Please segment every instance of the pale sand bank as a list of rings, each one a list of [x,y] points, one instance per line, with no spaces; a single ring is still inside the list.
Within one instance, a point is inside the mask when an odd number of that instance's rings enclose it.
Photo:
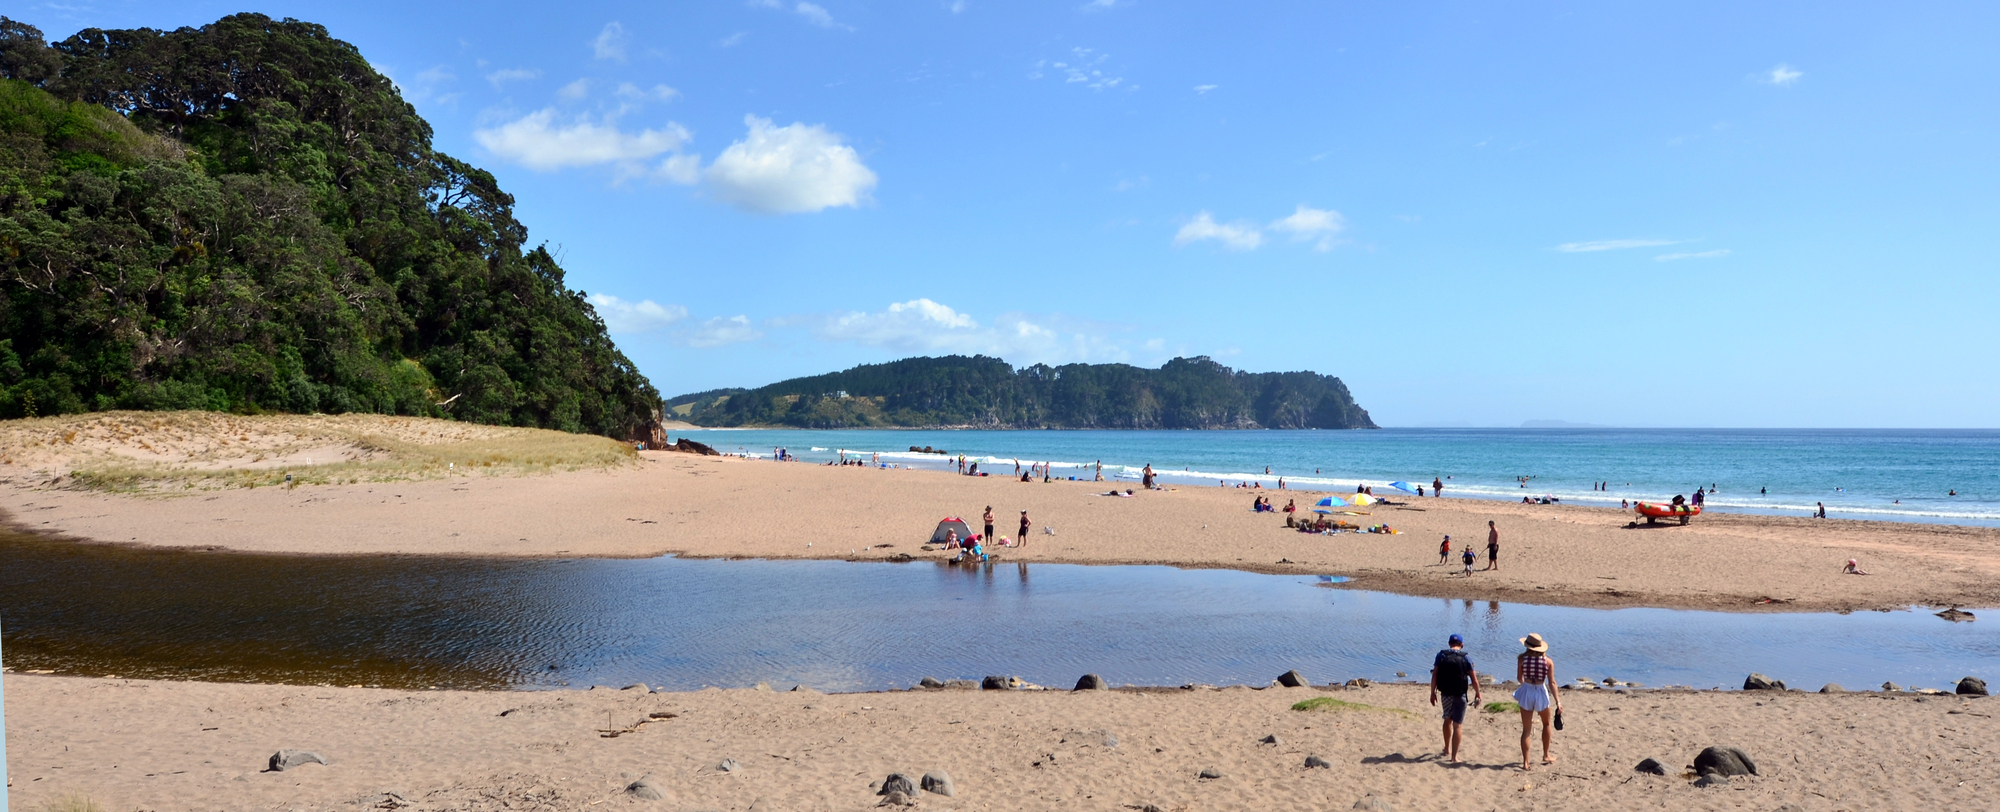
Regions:
[[[8,766],[15,809],[28,809],[63,792],[84,791],[111,810],[383,810],[381,791],[393,790],[422,810],[862,810],[879,803],[870,786],[892,772],[949,771],[957,797],[923,796],[920,808],[935,810],[1121,810],[1152,804],[1163,810],[1344,810],[1369,793],[1391,800],[1396,810],[1772,810],[1790,802],[1807,811],[1991,809],[2000,781],[1994,700],[1914,695],[1567,691],[1555,767],[1518,770],[1518,714],[1473,713],[1466,726],[1462,767],[1438,763],[1439,725],[1422,686],[1400,685],[1337,691],[1283,688],[1088,692],[923,691],[842,695],[744,690],[651,694],[642,691],[446,692],[68,678],[7,674]],[[1760,774],[1704,790],[1683,777],[1634,774],[1641,758],[1657,758],[1677,774],[1704,746],[1740,746],[1755,760]],[[332,765],[261,772],[281,747],[316,750]],[[1293,702],[1320,695],[1397,710],[1292,711]],[[654,711],[680,715],[616,738],[599,737],[608,720],[621,728]],[[666,799],[639,801],[622,788],[648,775]],[[1306,755],[1320,755],[1331,767],[1306,770]],[[722,759],[735,759],[741,771],[719,772]],[[1223,778],[1198,779],[1210,767]]]
[[[943,557],[918,549],[940,517],[957,516],[976,524],[983,507],[994,506],[998,533],[1012,537],[1022,508],[1037,522],[1025,548],[997,550],[1004,560],[1096,564],[1152,564],[1353,576],[1353,587],[1426,595],[1588,606],[1650,606],[1747,610],[1851,610],[1910,606],[2000,607],[2000,529],[1722,514],[1702,515],[1692,525],[1626,529],[1630,514],[1608,509],[1409,497],[1410,509],[1379,505],[1347,520],[1360,524],[1387,522],[1402,534],[1307,535],[1286,530],[1281,515],[1251,513],[1252,492],[1184,487],[1123,498],[1101,496],[1110,483],[1023,483],[1004,477],[971,478],[933,472],[847,468],[648,452],[634,465],[528,476],[455,475],[426,481],[196,491],[177,496],[128,496],[50,485],[43,471],[0,465],[0,516],[21,529],[108,542],[282,553],[641,557],[672,553],[708,557],[887,559],[896,556]],[[1463,578],[1457,564],[1437,565],[1441,535],[1483,551],[1489,518],[1502,532],[1501,570]],[[1281,507],[1290,497],[1310,506],[1315,492],[1266,491]],[[1847,558],[1859,558],[1872,576],[1839,575]]]

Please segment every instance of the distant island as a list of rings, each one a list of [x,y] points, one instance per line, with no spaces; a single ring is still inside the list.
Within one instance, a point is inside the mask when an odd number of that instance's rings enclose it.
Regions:
[[[1000,359],[983,356],[916,357],[783,381],[754,389],[721,389],[683,395],[666,401],[669,416],[706,427],[887,428],[954,427],[996,429],[1339,429],[1378,428],[1338,378],[1313,372],[1241,372],[1204,357],[1172,359],[1156,370],[1123,364],[1034,365],[1017,369]]]

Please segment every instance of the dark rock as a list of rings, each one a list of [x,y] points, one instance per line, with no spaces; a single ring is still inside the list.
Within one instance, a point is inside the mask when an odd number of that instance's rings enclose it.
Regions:
[[[1819,693],[1825,694],[1840,693],[1846,692],[1845,688],[1836,683],[1828,683],[1819,689]]]
[[[286,749],[278,751],[271,756],[268,763],[268,771],[283,771],[295,768],[310,763],[317,763],[321,765],[328,765],[327,761],[318,753],[311,751]]]
[[[1010,689],[1010,677],[989,675],[989,676],[984,677],[980,685],[981,689],[986,690],[1006,690]]]
[[[720,452],[707,445],[684,437],[674,444],[663,449],[706,456],[721,456]]]
[[[928,689],[937,689],[945,687],[945,683],[933,677],[927,676],[920,680],[919,686]]]
[[[1964,622],[1977,619],[1973,613],[1963,611],[1954,607],[1936,613],[1936,616],[1954,622]]]
[[[1988,689],[1983,680],[1972,676],[1967,676],[1960,680],[1955,691],[1957,695],[1988,696]]]
[[[947,772],[939,770],[926,772],[921,780],[921,788],[925,791],[949,797],[955,797],[955,785]]]
[[[1290,670],[1277,677],[1277,681],[1281,686],[1291,688],[1310,687],[1309,681],[1296,670]]]
[[[964,679],[945,680],[944,686],[946,689],[957,690],[978,690],[981,686],[979,681]]]
[[[1387,800],[1370,794],[1356,801],[1352,808],[1356,810],[1366,810],[1370,812],[1394,812],[1394,806]]]
[[[1760,673],[1752,673],[1744,680],[1743,690],[1777,690],[1782,691],[1786,689],[1785,683],[1780,680],[1773,680]]]
[[[1694,760],[1695,771],[1702,774],[1719,773],[1725,776],[1750,775],[1757,775],[1757,768],[1753,760],[1743,751],[1735,747],[1721,746],[1712,746],[1704,749]]]
[[[742,766],[735,759],[725,758],[718,765],[716,769],[722,772],[736,772],[741,770]]]
[[[877,794],[885,796],[893,792],[901,792],[907,796],[915,796],[918,790],[916,786],[906,775],[899,773],[893,773],[886,778]]]
[[[1655,759],[1648,757],[1639,762],[1633,769],[1637,772],[1658,775],[1667,775],[1667,768],[1662,763]]]
[[[1077,691],[1092,690],[1107,690],[1109,687],[1106,681],[1100,676],[1096,674],[1087,674],[1079,678],[1073,690]]]
[[[1327,761],[1316,755],[1308,755],[1305,760],[1305,766],[1307,769],[1320,768],[1326,768],[1330,769],[1332,765]]]
[[[1212,767],[1203,769],[1198,775],[1198,778],[1204,780],[1211,780],[1223,778],[1224,774],[1217,768]]]
[[[626,786],[626,792],[634,797],[645,800],[664,800],[666,796],[663,790],[648,777],[643,777]]]
[[[1274,734],[1270,734],[1259,740],[1259,744],[1265,744],[1277,746],[1282,746],[1282,740]]]
[[[1891,681],[1885,681],[1881,687],[1881,690],[1885,692],[1902,692],[1902,687]]]
[[[1716,773],[1708,773],[1703,775],[1693,782],[1692,786],[1699,788],[1706,788],[1716,786],[1720,786],[1728,784],[1728,778],[1722,774]]]

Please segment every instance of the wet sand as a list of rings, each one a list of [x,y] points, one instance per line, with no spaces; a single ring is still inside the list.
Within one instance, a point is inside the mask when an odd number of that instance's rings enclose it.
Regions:
[[[1555,766],[1519,769],[1519,713],[1471,713],[1464,735],[1462,766],[1441,763],[1439,725],[1422,686],[1053,692],[947,690],[835,695],[746,689],[654,694],[641,690],[459,692],[142,681],[7,674],[9,766],[15,808],[28,809],[67,792],[83,792],[110,810],[602,810],[861,810],[881,802],[871,786],[892,772],[948,771],[957,795],[921,794],[921,808],[937,810],[1343,810],[1372,793],[1400,810],[1543,809],[1773,810],[1789,803],[1808,810],[1988,809],[2000,782],[1994,701],[1941,695],[1565,691],[1565,731],[1557,734]],[[1714,788],[1696,788],[1682,769],[1711,744],[1741,747],[1760,771]],[[264,773],[270,755],[284,748],[312,749],[331,763]],[[1301,713],[1290,705],[1320,695],[1371,707]],[[600,736],[656,712],[678,715],[613,739]],[[641,800],[624,789],[645,777],[665,799]],[[1667,776],[1636,774],[1632,767],[1649,756],[1667,765]],[[1307,755],[1321,756],[1330,767],[1306,769]],[[732,773],[717,769],[725,758],[741,766]]]
[[[1401,497],[1407,506],[1376,505],[1344,520],[1363,525],[1387,523],[1400,534],[1306,535],[1285,529],[1283,515],[1251,513],[1252,492],[1188,487],[1109,498],[1110,483],[1024,483],[1005,477],[972,478],[937,472],[825,466],[649,452],[631,466],[527,476],[463,474],[428,481],[235,489],[133,496],[67,488],[44,471],[0,465],[0,518],[20,529],[102,542],[308,554],[643,557],[671,553],[700,557],[885,559],[950,555],[920,549],[939,518],[956,515],[975,525],[984,506],[994,506],[998,534],[1013,537],[1021,509],[1036,522],[1024,548],[991,548],[1004,560],[1104,564],[1150,564],[1350,576],[1350,587],[1422,595],[1598,607],[1644,606],[1752,611],[1839,611],[1926,606],[2000,607],[2000,529],[1722,514],[1703,515],[1690,525],[1630,526],[1632,514],[1604,508],[1527,505],[1466,499]],[[1475,545],[1483,569],[1488,520],[1501,531],[1500,569],[1463,577],[1458,563],[1438,564],[1440,537]],[[1308,507],[1320,493],[1264,490],[1280,507],[1290,498]],[[1859,558],[1869,576],[1839,574],[1848,558]]]

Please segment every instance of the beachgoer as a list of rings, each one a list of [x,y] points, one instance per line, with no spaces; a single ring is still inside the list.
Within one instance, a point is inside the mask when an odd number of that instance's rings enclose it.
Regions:
[[[992,505],[987,505],[983,513],[984,537],[990,540],[994,535],[994,515]]]
[[[1476,555],[1471,544],[1466,544],[1462,553],[1463,575],[1469,578],[1473,571],[1472,567],[1476,560]]]
[[[949,529],[944,548],[948,550],[953,549],[959,549],[962,545],[955,529]]]
[[[1842,570],[1843,574],[1866,575],[1871,574],[1860,569],[1856,559],[1849,559]]]
[[[1032,523],[1029,517],[1027,509],[1020,512],[1019,531],[1016,541],[1017,546],[1024,547]]]
[[[1286,489],[1286,484],[1284,478],[1281,476],[1279,476],[1277,485],[1278,489]]]
[[[1823,502],[1816,502],[1817,510],[1815,518],[1824,519],[1826,518],[1826,511]]]
[[[1100,482],[1104,481],[1102,474],[1102,465],[1101,460],[1096,462],[1095,469],[1095,477],[1094,481]]]
[[[1420,498],[1425,496],[1424,486],[1420,484],[1416,486],[1417,494]]]
[[[1432,493],[1433,497],[1441,497],[1443,488],[1442,481],[1434,477],[1432,485]]]
[[[1148,490],[1154,489],[1155,475],[1149,463],[1142,468],[1142,487]]]
[[[1494,521],[1489,520],[1489,534],[1487,542],[1487,565],[1485,569],[1490,571],[1497,570],[1497,560],[1499,549],[1499,535]]]
[[[1462,727],[1467,708],[1466,689],[1470,685],[1476,702],[1483,700],[1483,695],[1472,663],[1463,651],[1462,635],[1452,634],[1448,641],[1448,648],[1438,652],[1434,659],[1430,685],[1430,701],[1433,706],[1440,706],[1440,694],[1443,698],[1442,706],[1444,753],[1452,763],[1459,762]]]
[[[1955,489],[1951,489],[1947,491],[1949,497],[1954,497],[1957,495]]]
[[[1294,514],[1297,510],[1295,500],[1288,500],[1287,506],[1283,509],[1286,514]]]
[[[1629,509],[1630,506],[1627,500],[1621,498],[1621,509]]]
[[[1517,681],[1521,684],[1514,692],[1514,697],[1521,710],[1522,730],[1520,740],[1523,770],[1530,770],[1530,741],[1534,718],[1539,714],[1542,724],[1542,764],[1553,764],[1556,760],[1552,754],[1552,714],[1560,714],[1561,706],[1559,693],[1555,679],[1552,660],[1546,655],[1548,644],[1539,634],[1532,633],[1521,639],[1525,649],[1517,658]]]
[[[1442,542],[1439,550],[1440,554],[1440,565],[1447,565],[1452,549],[1451,539],[1449,535],[1445,535]]]

